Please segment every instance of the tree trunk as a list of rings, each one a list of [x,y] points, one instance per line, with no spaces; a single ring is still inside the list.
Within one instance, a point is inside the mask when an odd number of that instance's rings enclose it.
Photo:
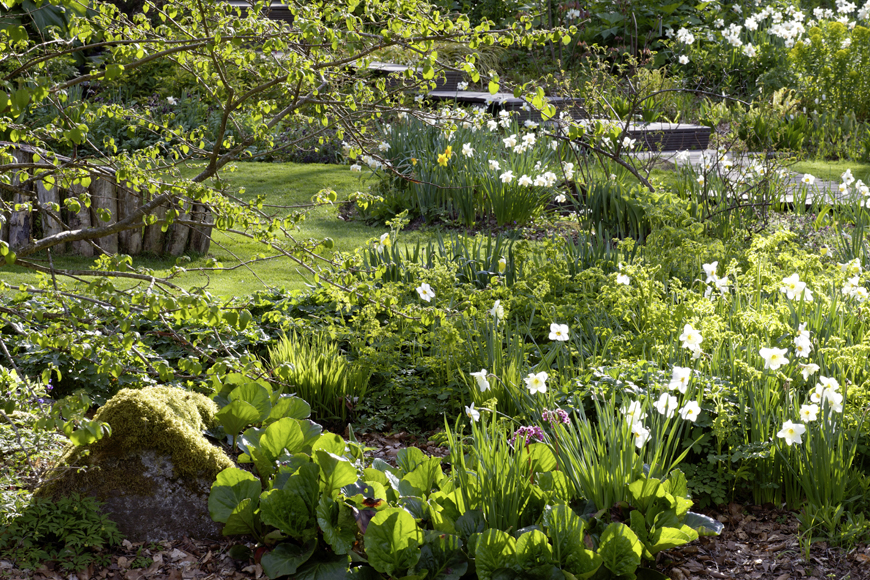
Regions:
[[[96,211],[97,219],[100,224],[109,225],[116,223],[118,219],[118,199],[114,180],[104,177],[94,178],[90,189],[92,197],[92,204],[94,208],[106,210],[111,213],[111,218],[107,223],[100,220]],[[100,238],[97,242],[101,249],[108,254],[117,254],[119,249],[118,233]]]
[[[167,242],[165,250],[169,255],[178,256],[183,255],[186,249],[191,231],[189,227],[174,221],[167,233]],[[184,213],[176,219],[183,220],[189,220],[192,216],[188,213]]]
[[[168,237],[166,233],[162,231],[162,224],[157,223],[145,227],[143,246],[143,251],[147,253],[152,253],[156,255],[163,255],[165,239]],[[168,208],[164,204],[155,209],[153,213],[160,220],[164,219]]]
[[[24,246],[28,244],[31,238],[32,211],[28,210],[16,211],[13,210],[9,219],[9,244],[12,249]],[[13,204],[21,204],[33,201],[28,193],[15,193],[13,197]],[[13,155],[18,163],[26,163],[30,161],[30,154],[18,149]],[[12,180],[12,185],[16,186],[23,180],[17,171]]]
[[[130,187],[129,184],[117,184],[119,219],[123,219],[134,212],[141,202],[141,194]],[[143,242],[143,228],[137,228],[119,233],[119,251],[126,254],[133,255],[137,255],[142,252]]]
[[[92,224],[90,208],[81,203],[81,208],[79,212],[74,214],[70,211],[69,224],[71,230],[78,230],[90,228]],[[86,240],[71,241],[71,250],[73,254],[89,257],[93,257],[95,253],[92,245]],[[72,185],[70,189],[70,195],[78,198],[79,195],[87,193],[87,189],[80,185]]]
[[[191,229],[190,237],[190,241],[188,245],[188,252],[203,255],[208,252],[210,245],[213,220],[211,211],[203,204],[195,203],[191,215],[191,219],[202,224]]]
[[[45,183],[40,179],[36,184],[37,197],[41,212],[42,236],[43,238],[58,234],[64,230],[60,221],[60,195],[56,184],[50,188],[46,188]],[[53,251],[63,253],[63,248],[59,246],[53,246]],[[57,211],[54,210],[52,204],[57,204]]]

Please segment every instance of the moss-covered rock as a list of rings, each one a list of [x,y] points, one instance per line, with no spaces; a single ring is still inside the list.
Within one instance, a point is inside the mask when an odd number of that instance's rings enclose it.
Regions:
[[[48,483],[37,493],[57,497],[74,491],[95,496],[106,504],[105,509],[127,537],[134,541],[153,541],[179,538],[185,535],[202,538],[219,536],[219,527],[210,520],[207,509],[209,487],[221,470],[235,466],[222,450],[208,442],[201,432],[214,424],[217,405],[205,396],[171,387],[151,387],[142,389],[122,389],[99,410],[94,417],[111,425],[112,435],[85,447],[68,447]]]

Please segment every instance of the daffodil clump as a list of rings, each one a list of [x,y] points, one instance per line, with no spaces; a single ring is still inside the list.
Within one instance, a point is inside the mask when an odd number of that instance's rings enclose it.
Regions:
[[[346,144],[345,151],[349,158],[357,155],[361,163],[390,180],[384,205],[393,206],[392,196],[399,196],[406,208],[427,218],[446,213],[460,219],[466,226],[493,216],[499,224],[525,223],[541,213],[549,202],[564,203],[568,200],[559,185],[574,178],[574,163],[559,161],[559,141],[535,123],[529,121],[519,126],[514,113],[505,110],[494,120],[482,106],[473,109],[447,108],[434,112],[419,112],[415,115],[400,114],[398,122],[384,127],[381,141],[376,146],[377,154],[362,154]],[[412,180],[392,180],[388,167]],[[354,163],[351,170],[361,170],[362,164]]]

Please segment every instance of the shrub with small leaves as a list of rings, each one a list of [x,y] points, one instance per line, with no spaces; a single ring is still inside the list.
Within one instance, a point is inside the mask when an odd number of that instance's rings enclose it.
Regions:
[[[108,565],[107,556],[100,554],[104,548],[118,544],[123,539],[116,524],[100,512],[101,503],[92,497],[74,494],[56,501],[37,497],[21,514],[7,525],[0,527],[0,559],[12,561],[19,569],[33,569],[48,561],[58,562],[61,568],[68,571],[82,570],[91,564]]]

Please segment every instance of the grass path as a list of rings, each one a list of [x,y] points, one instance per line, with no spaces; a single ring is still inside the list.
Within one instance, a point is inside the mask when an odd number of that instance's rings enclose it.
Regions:
[[[266,196],[265,205],[296,206],[310,203],[312,196],[322,189],[331,188],[337,192],[339,201],[344,200],[355,191],[367,189],[368,185],[362,178],[367,174],[351,173],[346,166],[315,164],[238,163],[236,172],[225,174],[225,178],[234,188],[245,187],[245,192],[240,198],[250,200],[261,194]],[[300,268],[286,259],[276,259],[226,272],[187,273],[173,282],[184,288],[199,287],[208,284],[209,291],[214,295],[228,297],[246,295],[270,285],[296,291],[305,287],[305,277],[299,272]],[[322,206],[311,210],[294,235],[299,240],[332,238],[335,244],[331,252],[323,252],[327,257],[336,252],[349,252],[387,231],[384,227],[370,226],[358,221],[347,222],[339,219],[337,206]],[[274,253],[257,241],[215,232],[209,254],[181,265],[187,268],[206,267],[209,258],[215,257],[227,268],[238,263],[234,255],[243,260],[249,260],[260,254],[270,255]],[[0,271],[0,278],[12,285],[35,282],[35,275],[29,270],[19,267],[14,268],[2,267]],[[158,275],[166,274],[175,262],[174,258],[166,259],[144,256],[134,258],[134,265],[153,269]],[[92,259],[76,257],[55,256],[55,267],[86,269],[92,265]],[[417,232],[403,234],[404,243],[415,243],[419,240],[428,238],[428,234]],[[265,211],[283,216],[293,211],[264,207]],[[194,174],[195,168],[190,168],[189,173]]]

